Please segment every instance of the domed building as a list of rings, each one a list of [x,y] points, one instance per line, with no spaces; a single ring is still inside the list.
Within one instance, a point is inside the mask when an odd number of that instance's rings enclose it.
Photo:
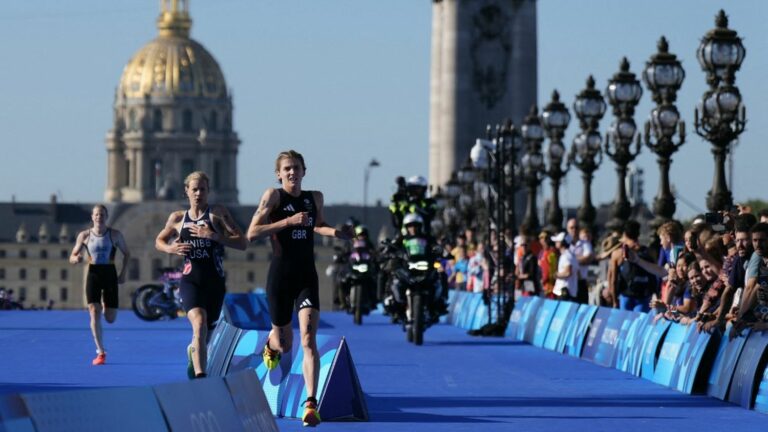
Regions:
[[[162,0],[160,16],[157,21],[159,35],[139,50],[125,66],[115,97],[113,128],[107,133],[108,177],[105,198],[107,202],[133,203],[154,200],[177,200],[183,197],[183,180],[191,171],[202,170],[209,174],[213,192],[210,200],[220,203],[238,203],[238,193],[236,177],[239,140],[232,127],[232,102],[222,71],[215,59],[201,44],[190,38],[191,21],[188,0]]]

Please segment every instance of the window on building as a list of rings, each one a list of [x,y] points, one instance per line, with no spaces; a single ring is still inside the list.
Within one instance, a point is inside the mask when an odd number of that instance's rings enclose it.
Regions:
[[[60,252],[60,257],[63,259],[68,259],[69,255],[69,251],[65,249],[62,249]]]
[[[40,251],[40,258],[42,259],[46,259],[48,258],[48,254],[47,250],[44,249]]]
[[[24,249],[20,249],[19,252],[19,257],[22,258],[27,258],[27,251]]]
[[[23,303],[27,298],[27,291],[26,287],[21,286],[23,287],[19,287],[18,300],[19,302]]]
[[[4,268],[0,268],[0,279],[5,279],[5,270]]]
[[[64,302],[68,301],[68,289],[65,287],[61,287],[59,291],[59,300],[63,302]]]
[[[156,258],[152,260],[152,278],[155,279],[159,279],[162,274],[162,260],[157,258]]]
[[[39,300],[42,301],[47,301],[48,297],[47,288],[45,287],[41,287],[39,293]]]
[[[252,252],[248,252],[246,256],[248,261],[254,261],[255,259],[255,254]]]
[[[152,162],[152,174],[149,180],[149,185],[152,190],[157,190],[158,186],[162,185],[161,175],[162,177],[162,162],[158,159],[154,159]]]
[[[255,273],[251,271],[249,271],[247,275],[247,280],[249,283],[253,283],[255,280]]]
[[[134,281],[140,279],[140,266],[139,259],[135,258],[129,259],[128,279]]]
[[[25,280],[27,275],[26,269],[23,269],[23,268],[19,270],[19,279],[21,280]]]
[[[40,280],[46,280],[47,278],[47,270],[45,269],[40,269],[39,272],[39,276]]]
[[[218,129],[218,115],[217,111],[211,111],[209,119],[209,129],[212,131],[217,131]]]
[[[182,183],[188,174],[189,174],[195,171],[195,164],[193,159],[183,159],[181,162],[181,167]]]
[[[163,129],[163,115],[162,110],[156,108],[153,112],[153,131],[157,132],[158,131],[162,131]]]
[[[182,130],[185,132],[191,132],[193,129],[192,121],[193,119],[191,110],[185,109],[182,114]]]
[[[66,269],[61,269],[60,272],[60,279],[63,280],[67,280],[68,278],[68,270]]]
[[[131,109],[130,111],[129,109],[128,128],[130,130],[136,130],[137,128],[136,115],[135,109]]]
[[[0,258],[5,258],[6,256],[6,251],[4,249],[0,249]]]
[[[130,178],[131,164],[129,160],[124,161],[124,167],[123,186],[130,186]]]
[[[222,165],[220,160],[216,159],[215,161],[214,159],[213,170],[213,183],[214,187],[220,188],[222,185],[221,179],[222,169]]]

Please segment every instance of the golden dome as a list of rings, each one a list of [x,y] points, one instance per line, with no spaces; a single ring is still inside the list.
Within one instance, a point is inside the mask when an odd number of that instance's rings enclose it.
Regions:
[[[147,94],[153,96],[173,96],[221,98],[226,96],[226,84],[219,65],[210,53],[200,44],[189,37],[191,22],[188,12],[188,1],[180,0],[161,0],[161,13],[158,19],[159,36],[140,49],[130,60],[124,69],[118,90],[118,95],[124,95],[128,98],[142,98]]]

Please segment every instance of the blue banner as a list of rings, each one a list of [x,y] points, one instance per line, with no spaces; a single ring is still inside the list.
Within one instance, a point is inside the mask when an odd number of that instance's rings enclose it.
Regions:
[[[696,325],[692,324],[688,326],[686,338],[681,347],[670,383],[670,387],[674,388],[679,391],[691,394],[695,389],[701,386],[693,387],[697,382],[702,381],[700,378],[701,373],[699,367],[704,356],[712,344],[712,336],[708,333],[704,332],[700,333],[696,330]]]
[[[95,425],[105,426],[109,430],[135,431],[140,430],[167,430],[163,413],[151,388],[147,387],[132,387],[128,388],[107,388],[58,392],[23,393],[21,396],[38,431],[50,431],[61,430],[62,425],[67,425],[68,429],[76,431],[93,429]]]
[[[565,350],[567,354],[576,357],[581,357],[585,338],[594,317],[598,310],[597,306],[581,304],[577,311],[576,315],[566,330],[566,337]]]
[[[750,410],[754,399],[754,392],[758,378],[758,368],[764,365],[763,356],[768,345],[768,334],[764,331],[752,331],[748,337],[745,343],[735,369],[727,401],[739,405]]]
[[[244,329],[271,330],[271,320],[267,301],[265,293],[234,293],[225,295],[222,313],[226,321],[238,328]],[[295,312],[293,322],[297,321]]]
[[[224,376],[236,343],[243,331],[225,320],[220,320],[211,334],[207,352],[207,366],[206,373],[210,376]]]
[[[242,430],[241,423],[228,389],[222,378],[216,377],[159,385],[153,387],[154,392],[161,407],[170,430],[177,431],[233,431]],[[141,419],[145,416],[144,411],[136,409],[127,409],[123,406],[123,411],[135,419]],[[167,430],[154,428],[133,428],[130,430]],[[122,423],[114,418],[109,427],[110,431],[113,425]],[[83,405],[92,411],[99,411],[94,407],[88,404]]]
[[[766,414],[768,414],[768,367],[765,368],[762,374],[762,379],[758,387],[757,394],[755,400],[754,409],[759,412]]]
[[[524,341],[532,343],[535,329],[536,321],[535,317],[537,316],[539,308],[543,305],[544,299],[540,297],[534,297],[528,304],[526,309],[523,311],[523,315],[521,321],[522,325],[518,327],[518,332],[516,340]]]
[[[670,326],[671,322],[662,318],[657,321],[651,326],[650,331],[644,343],[643,348],[641,372],[642,378],[650,380],[653,380],[657,361],[657,357],[658,351],[661,347],[661,342]]]
[[[505,337],[510,337],[514,339],[517,339],[518,330],[520,326],[524,326],[524,322],[522,321],[523,313],[532,299],[532,297],[521,297],[516,299],[514,308],[511,314],[505,333]]]
[[[14,394],[0,394],[0,431],[19,432],[34,432],[35,428],[26,406],[20,395]]]
[[[602,332],[594,359],[594,363],[607,367],[614,367],[615,363],[616,351],[620,338],[620,334],[623,327],[626,326],[625,332],[628,331],[631,321],[631,317],[634,312],[615,309],[610,309],[610,314],[607,322]]]
[[[724,335],[721,339],[716,357],[709,376],[707,393],[708,395],[722,400],[726,400],[736,365],[739,357],[749,334],[750,329],[746,329],[741,336],[735,338],[731,341],[728,337],[732,325],[729,323],[726,328]]]
[[[656,365],[654,369],[653,381],[659,384],[670,387],[672,378],[675,371],[675,366],[682,347],[683,343],[687,338],[688,326],[677,323],[672,323],[663,342]]]
[[[278,428],[263,391],[259,380],[255,373],[252,369],[248,369],[230,374],[224,378],[235,408],[238,414],[244,430],[248,431],[271,432],[279,432]]]
[[[565,345],[565,332],[569,323],[575,318],[579,305],[575,303],[565,301],[560,303],[551,321],[543,347],[547,349],[562,353]]]
[[[634,339],[630,345],[628,340],[629,350],[629,358],[627,361],[626,371],[640,377],[642,365],[645,345],[648,341],[653,331],[655,314],[651,313],[644,313],[636,320],[637,324]]]
[[[642,333],[643,328],[647,319],[647,314],[638,312],[628,312],[627,317],[620,330],[614,358],[612,366],[619,370],[626,372],[630,372],[634,368],[634,364],[632,354],[632,348],[640,342],[638,338]]]
[[[581,358],[595,362],[601,340],[609,319],[614,309],[599,307],[589,327]]]
[[[544,342],[550,326],[551,321],[556,312],[558,305],[562,302],[546,299],[543,304],[539,309],[536,318],[533,341],[532,342],[534,346],[543,347]]]

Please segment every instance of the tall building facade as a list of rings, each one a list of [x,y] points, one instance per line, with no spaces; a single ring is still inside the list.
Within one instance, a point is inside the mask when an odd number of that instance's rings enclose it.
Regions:
[[[431,52],[429,160],[430,184],[443,185],[450,179],[452,172],[464,163],[476,138],[484,136],[487,124],[501,123],[510,117],[518,126],[537,99],[537,63],[536,0],[433,0],[433,11]]]
[[[158,36],[143,47],[134,55],[125,67],[115,96],[113,125],[106,138],[108,157],[108,175],[104,201],[133,203],[159,199],[176,200],[183,197],[183,179],[190,171],[201,170],[207,172],[211,178],[213,189],[212,200],[221,203],[238,203],[238,193],[236,177],[239,139],[232,126],[232,98],[228,92],[222,71],[214,58],[201,44],[190,38],[191,20],[189,13],[189,2],[185,0],[161,0],[161,10],[157,22]]]

